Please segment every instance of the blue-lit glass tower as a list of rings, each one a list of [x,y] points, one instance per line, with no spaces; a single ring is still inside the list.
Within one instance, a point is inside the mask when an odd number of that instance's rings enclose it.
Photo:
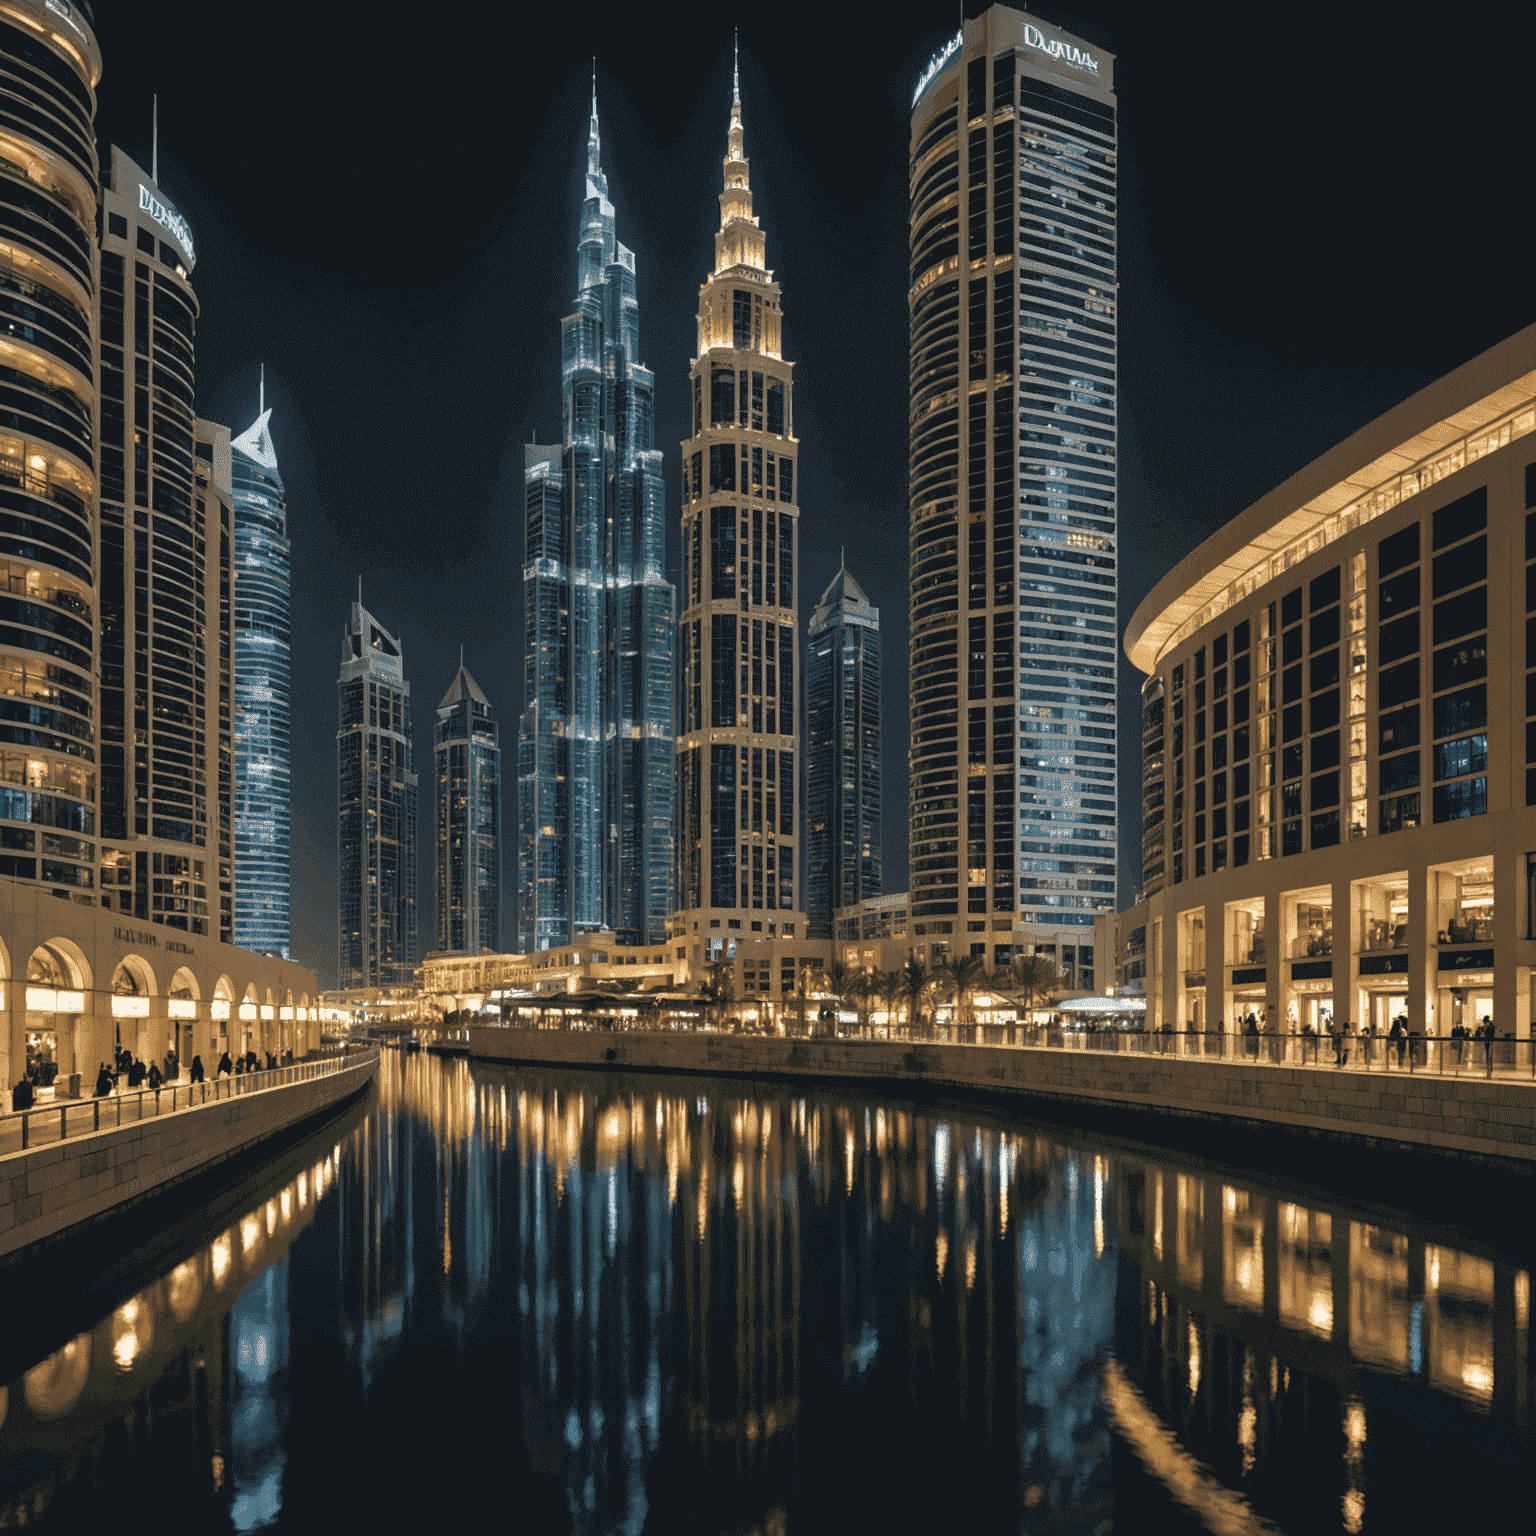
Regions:
[[[835,911],[881,895],[881,673],[879,611],[842,567],[812,614],[805,651],[804,670],[806,790],[806,910],[811,938],[832,938]]]
[[[460,668],[438,707],[434,751],[437,776],[437,948],[438,952],[497,953],[500,949],[500,754],[497,729],[489,702],[464,665],[461,654]]]
[[[594,93],[579,244],[579,279],[574,311],[562,321],[563,435],[559,447],[529,447],[526,460],[525,703],[518,738],[518,948],[525,952],[566,942],[580,932],[612,930],[620,944],[662,943],[671,899],[672,840],[674,588],[666,581],[662,460],[653,446],[654,375],[640,363],[634,254],[616,240],[614,211],[600,164],[599,127]]]
[[[271,410],[265,407],[263,384],[258,418],[231,446],[236,573],[233,633],[235,706],[235,905],[234,942],[243,948],[289,958],[290,937],[290,550],[284,489],[269,428]]]

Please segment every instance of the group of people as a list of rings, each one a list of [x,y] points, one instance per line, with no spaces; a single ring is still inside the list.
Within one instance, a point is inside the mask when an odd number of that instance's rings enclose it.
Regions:
[[[1427,1038],[1411,1028],[1406,1015],[1401,1014],[1393,1018],[1384,1038],[1388,1064],[1395,1060],[1398,1066],[1405,1066],[1411,1049],[1415,1063],[1427,1062]],[[1458,1023],[1449,1032],[1456,1064],[1475,1059],[1467,1043],[1483,1042],[1484,1046],[1483,1062],[1491,1061],[1493,1043],[1497,1036],[1491,1017],[1485,1015],[1474,1029]],[[1309,1020],[1299,1030],[1303,1040],[1320,1040],[1325,1033],[1332,1042],[1336,1063],[1341,1066],[1349,1062],[1351,1050],[1349,1041],[1356,1033],[1347,1021],[1341,1022],[1330,1017],[1324,1019],[1321,1030]],[[1258,1054],[1258,1037],[1272,1032],[1263,1028],[1256,1013],[1250,1010],[1238,1027],[1245,1040],[1245,1050],[1251,1057]],[[1364,1059],[1370,1060],[1376,1038],[1382,1038],[1376,1023],[1361,1024],[1358,1034]]]
[[[146,1064],[125,1047],[113,1053],[111,1060],[99,1062],[94,1089],[94,1097],[106,1097],[121,1088],[132,1091],[146,1087],[156,1092],[166,1084],[178,1080],[182,1071],[175,1050],[168,1050],[162,1061]],[[293,1051],[265,1052],[264,1058],[253,1049],[232,1058],[227,1050],[222,1054],[215,1073],[220,1076],[241,1075],[293,1064]],[[11,1095],[13,1111],[29,1109],[35,1106],[37,1088],[36,1073],[22,1076],[13,1087]],[[189,1082],[196,1084],[205,1081],[205,1071],[200,1055],[195,1054],[188,1070]]]

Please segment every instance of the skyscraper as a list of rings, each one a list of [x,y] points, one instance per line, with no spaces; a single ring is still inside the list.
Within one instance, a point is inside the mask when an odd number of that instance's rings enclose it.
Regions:
[[[258,419],[232,443],[236,587],[234,608],[235,764],[235,942],[245,948],[288,957],[290,938],[290,554],[284,489],[270,432],[263,383]]]
[[[500,759],[497,727],[488,701],[464,665],[461,654],[460,666],[436,713],[435,758],[437,781],[437,950],[496,954],[500,949]]]
[[[411,981],[417,959],[416,858],[418,787],[411,746],[410,687],[403,677],[403,658],[398,638],[384,630],[358,599],[343,630],[339,691],[338,769],[339,857],[338,987],[405,985]]]
[[[196,256],[191,231],[153,179],[114,145],[108,182],[101,188],[101,844],[99,862],[104,901],[141,919],[232,942],[234,921],[231,559],[232,473],[228,430],[196,419],[195,335],[198,304],[189,279]]]
[[[98,730],[93,702],[98,664],[97,523],[95,342],[97,303],[95,88],[102,64],[86,15],[69,17],[15,0],[0,2],[0,85],[8,106],[0,164],[0,282],[8,321],[3,362],[6,395],[0,445],[0,557],[7,576],[0,638],[0,876],[34,882],[82,903],[94,903]]]
[[[600,163],[600,140],[594,88],[574,312],[562,320],[563,441],[558,450],[532,447],[527,458],[525,710],[519,722],[519,949],[545,949],[583,932],[612,931],[621,945],[661,943],[671,902],[672,843],[674,590],[665,578],[665,518],[661,456],[653,447],[654,375],[639,362],[638,308],[634,254],[615,239],[615,212]]]
[[[951,935],[953,950],[1003,964],[1019,948],[1053,954],[1064,970],[1084,961],[1095,913],[1113,909],[1116,856],[1116,127],[1111,58],[1022,13],[997,5],[964,26],[922,74],[913,102],[910,146],[910,480],[911,659],[910,904],[915,933]]]
[[[752,210],[738,80],[733,96],[713,270],[699,290],[698,355],[691,364],[692,437],[683,443],[682,567],[686,603],[680,629],[681,710],[678,749],[680,884],[672,934],[688,940],[687,958],[694,969],[755,936],[805,937],[798,896],[796,498],[791,364],[783,358],[780,291],[765,263],[765,237]]]
[[[824,592],[810,622],[805,657],[806,860],[806,910],[811,937],[832,938],[835,911],[881,895],[881,661],[878,611],[843,566]]]

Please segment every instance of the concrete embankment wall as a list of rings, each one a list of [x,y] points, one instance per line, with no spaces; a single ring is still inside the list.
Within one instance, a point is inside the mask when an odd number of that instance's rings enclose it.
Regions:
[[[138,1201],[161,1194],[342,1103],[366,1085],[377,1068],[376,1054],[352,1066],[311,1080],[252,1093],[10,1155],[0,1158],[0,1261],[31,1246],[76,1233]]]
[[[982,1093],[995,1100],[1093,1106],[1097,1111],[1132,1110],[1144,1130],[1147,1116],[1175,1117],[1384,1142],[1425,1152],[1512,1160],[1536,1171],[1536,1085],[1464,1078],[1268,1066],[1086,1051],[781,1038],[526,1030],[498,1027],[470,1028],[470,1054],[481,1059],[561,1067],[715,1074],[880,1084],[901,1095],[941,1092]]]

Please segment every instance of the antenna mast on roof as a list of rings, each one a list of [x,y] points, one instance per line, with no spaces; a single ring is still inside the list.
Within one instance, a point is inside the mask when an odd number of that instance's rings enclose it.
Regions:
[[[152,180],[158,187],[158,97],[156,93],[152,99]]]

